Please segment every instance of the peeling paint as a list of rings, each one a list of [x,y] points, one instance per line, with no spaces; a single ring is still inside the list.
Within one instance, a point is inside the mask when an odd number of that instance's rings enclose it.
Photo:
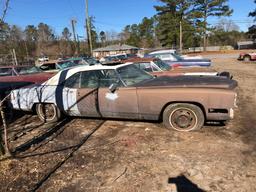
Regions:
[[[117,93],[106,93],[105,98],[106,96],[106,99],[113,101],[115,101],[118,97]]]

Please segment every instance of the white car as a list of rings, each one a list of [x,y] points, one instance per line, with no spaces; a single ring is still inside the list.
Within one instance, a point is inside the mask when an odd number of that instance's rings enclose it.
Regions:
[[[165,61],[176,61],[178,57],[182,59],[188,60],[193,59],[202,59],[202,56],[198,55],[199,56],[191,56],[183,55],[179,55],[175,49],[167,49],[165,50],[155,51],[148,54],[150,55],[158,58]]]

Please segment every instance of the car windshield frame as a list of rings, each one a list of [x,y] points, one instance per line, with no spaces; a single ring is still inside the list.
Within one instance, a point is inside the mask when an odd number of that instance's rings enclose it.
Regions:
[[[163,71],[168,71],[172,69],[172,67],[160,59],[155,59],[154,58],[153,63],[157,66]]]
[[[177,61],[181,61],[184,60],[181,56],[175,53],[171,53],[172,56],[176,58],[174,59],[177,59]]]
[[[136,65],[132,64],[129,65],[127,65],[119,67],[116,70],[117,75],[118,73],[119,78],[123,83],[126,87],[135,87],[136,85],[137,84],[150,80],[154,79],[156,77],[152,75],[143,70],[138,68]],[[121,71],[122,70],[124,71]]]

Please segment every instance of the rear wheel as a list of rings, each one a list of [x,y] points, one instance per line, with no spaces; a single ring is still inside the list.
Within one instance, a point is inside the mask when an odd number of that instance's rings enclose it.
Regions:
[[[40,120],[44,122],[49,123],[57,122],[61,117],[61,113],[59,109],[53,104],[37,104],[36,107],[36,111],[38,116]]]
[[[178,131],[182,131],[186,132],[201,129],[204,123],[204,115],[202,111],[198,106],[191,104],[182,103],[178,103],[176,104],[172,104],[167,107],[166,108],[163,113],[163,124],[164,124],[166,128],[173,129]]]

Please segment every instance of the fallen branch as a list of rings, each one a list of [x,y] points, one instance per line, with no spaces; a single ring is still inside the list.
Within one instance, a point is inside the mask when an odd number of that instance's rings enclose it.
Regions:
[[[5,101],[9,98],[10,94],[8,94],[5,98],[1,100],[0,105],[0,111],[3,124],[4,130],[4,151],[1,150],[3,150],[2,139],[2,133],[0,133],[1,135],[0,134],[1,138],[0,140],[1,144],[0,142],[1,153],[3,153],[6,157],[10,157],[11,155],[9,148],[8,141],[7,128],[8,128],[6,119],[4,110],[4,106],[3,106]]]
[[[111,182],[114,183],[116,181],[126,173],[127,169],[127,167],[125,167],[124,171],[117,177]]]

